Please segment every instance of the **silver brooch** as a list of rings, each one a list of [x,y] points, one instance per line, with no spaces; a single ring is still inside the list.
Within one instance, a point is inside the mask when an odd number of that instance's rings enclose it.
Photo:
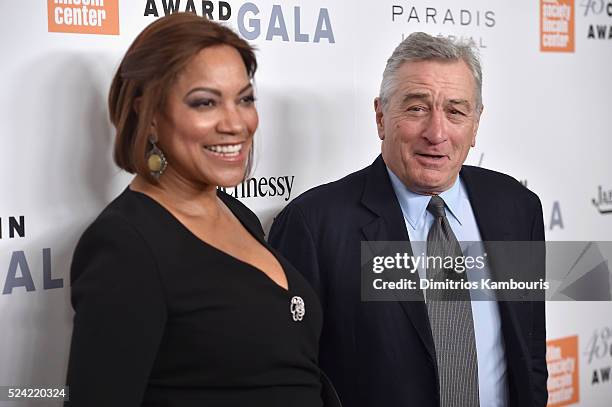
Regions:
[[[291,300],[290,310],[292,314],[294,322],[295,321],[302,321],[303,318],[305,314],[305,306],[304,302],[302,298],[298,296],[294,296]]]

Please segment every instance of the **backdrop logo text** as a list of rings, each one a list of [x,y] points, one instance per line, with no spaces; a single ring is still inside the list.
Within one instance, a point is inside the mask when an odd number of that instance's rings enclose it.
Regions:
[[[0,287],[2,295],[8,295],[14,292],[31,292],[36,290],[37,284],[33,275],[30,265],[32,258],[38,256],[38,253],[34,256],[27,254],[25,250],[17,250],[8,252],[3,251],[0,257]],[[8,217],[0,217],[0,239],[15,239],[19,241],[26,239],[26,220],[25,216],[12,216]],[[44,290],[63,288],[63,278],[54,278],[52,275],[51,248],[43,248],[40,253],[40,257],[35,260],[42,260],[42,272],[33,274],[42,274],[41,278],[38,282],[38,287]],[[8,263],[5,263],[6,256],[8,254]],[[5,269],[7,273],[1,278]]]
[[[549,373],[547,384],[549,395],[548,406],[563,406],[579,402],[579,374],[578,351],[578,336],[571,336],[569,337],[547,341],[546,359]]]
[[[312,13],[306,13],[302,6],[288,6],[280,4],[274,4],[270,6],[259,6],[252,2],[241,3],[236,12],[231,3],[225,1],[163,0],[147,0],[145,5],[144,16],[158,17],[178,12],[189,12],[197,14],[212,20],[229,21],[235,24],[241,36],[250,41],[259,40],[288,42],[335,43],[335,39],[330,14],[327,8],[314,9],[316,17],[312,19]]]
[[[541,0],[540,5],[540,47],[542,52],[574,52],[575,35],[574,30],[575,15],[574,6],[574,0]]]
[[[221,190],[239,199],[248,198],[278,197],[283,199],[286,202],[290,200],[294,182],[295,176],[284,175],[286,176],[258,177],[253,177],[245,180],[237,186],[228,188],[220,187]]]
[[[47,0],[48,16],[48,32],[92,34],[119,35],[119,23],[118,0]]]
[[[418,6],[408,2],[397,2],[391,6],[391,22],[395,24],[405,24],[410,33],[417,31],[431,31],[430,27],[425,26],[433,26],[440,31],[437,36],[446,36],[452,39],[459,37],[463,38],[468,37],[480,48],[487,48],[487,43],[482,35],[485,29],[490,29],[496,26],[496,13],[492,10],[480,10],[456,6],[452,8],[448,8],[434,7],[433,5],[425,6]],[[406,37],[407,33],[403,33],[402,39]]]
[[[593,198],[592,201],[593,205],[596,207],[600,214],[612,214],[612,190],[606,190],[600,185],[598,188],[598,192],[596,198]]]
[[[612,40],[612,0],[585,0],[581,5],[584,12],[584,17],[590,21],[587,33],[587,39],[592,40]]]

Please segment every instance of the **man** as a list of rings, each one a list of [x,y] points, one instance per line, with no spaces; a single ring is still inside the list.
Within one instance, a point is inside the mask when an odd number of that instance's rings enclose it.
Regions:
[[[379,96],[374,102],[378,134],[382,142],[382,154],[368,167],[338,181],[315,188],[298,197],[279,214],[271,229],[269,241],[303,273],[318,293],[324,309],[325,319],[321,340],[320,365],[330,376],[345,407],[398,407],[545,406],[547,402],[544,304],[539,302],[463,301],[450,302],[416,301],[363,302],[360,296],[360,241],[428,241],[428,247],[438,247],[443,253],[455,247],[458,241],[544,241],[541,204],[538,197],[509,176],[483,169],[463,165],[469,150],[474,145],[482,109],[480,62],[470,45],[414,32],[397,47],[388,61],[384,72]]]

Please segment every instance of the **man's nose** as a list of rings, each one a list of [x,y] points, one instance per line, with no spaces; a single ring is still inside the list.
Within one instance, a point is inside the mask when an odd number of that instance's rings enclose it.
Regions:
[[[446,140],[445,121],[445,117],[443,112],[437,109],[432,109],[428,122],[424,131],[423,136],[432,144],[440,144]]]

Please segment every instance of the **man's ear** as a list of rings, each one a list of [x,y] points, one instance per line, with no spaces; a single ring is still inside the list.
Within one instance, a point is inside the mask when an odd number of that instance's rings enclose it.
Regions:
[[[479,126],[481,114],[484,109],[485,108],[482,104],[476,113],[474,130],[471,143],[471,147],[475,147],[476,142],[476,138]]]
[[[385,136],[384,127],[383,115],[384,117],[382,102],[379,96],[374,99],[374,105],[376,121],[377,129],[380,140],[384,140]]]

